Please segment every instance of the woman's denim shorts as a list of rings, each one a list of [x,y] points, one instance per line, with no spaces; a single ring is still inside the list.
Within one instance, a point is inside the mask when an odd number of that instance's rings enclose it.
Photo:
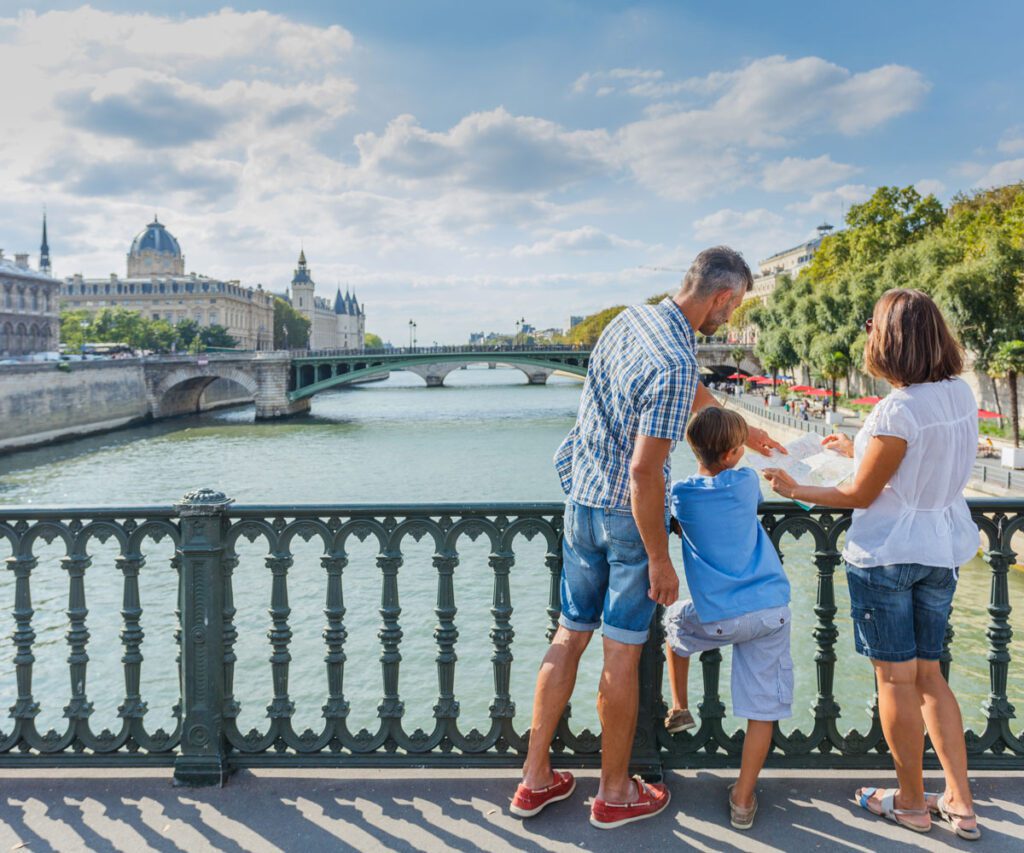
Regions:
[[[958,574],[955,568],[925,566],[911,563],[862,568],[846,564],[856,652],[877,661],[900,662],[916,659],[938,660],[941,655]]]

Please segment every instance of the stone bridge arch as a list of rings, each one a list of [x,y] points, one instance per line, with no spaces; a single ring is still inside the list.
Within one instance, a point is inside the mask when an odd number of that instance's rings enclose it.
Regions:
[[[202,411],[202,396],[209,386],[217,380],[225,380],[239,386],[245,395],[255,401],[259,392],[259,384],[256,376],[252,373],[235,367],[212,364],[204,366],[191,364],[179,366],[158,378],[149,389],[151,413],[154,418],[172,417]]]

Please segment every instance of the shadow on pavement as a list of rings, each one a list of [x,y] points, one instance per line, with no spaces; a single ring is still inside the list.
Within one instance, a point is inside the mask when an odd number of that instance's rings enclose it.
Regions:
[[[350,850],[440,851],[461,850],[512,851],[606,851],[685,849],[725,851],[861,851],[969,849],[973,846],[936,821],[929,835],[919,835],[869,815],[852,802],[853,789],[862,783],[893,784],[891,774],[874,774],[873,780],[849,771],[771,771],[759,787],[760,810],[752,832],[735,831],[729,825],[725,803],[732,772],[692,771],[673,773],[667,778],[674,798],[666,815],[606,833],[589,825],[587,802],[598,786],[594,773],[581,773],[576,795],[526,822],[509,816],[507,806],[517,780],[515,774],[425,771],[258,771],[237,773],[223,789],[173,789],[166,770],[132,774],[115,771],[50,771],[0,772],[0,850],[180,851],[293,851]],[[985,850],[1024,850],[1024,773],[975,773],[975,790]],[[929,774],[929,789],[941,788],[941,776]]]

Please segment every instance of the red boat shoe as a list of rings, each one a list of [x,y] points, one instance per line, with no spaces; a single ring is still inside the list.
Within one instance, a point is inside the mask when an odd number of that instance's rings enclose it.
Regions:
[[[566,799],[575,791],[576,781],[571,773],[562,771],[552,771],[553,783],[541,789],[531,789],[520,783],[510,806],[511,813],[524,818],[536,815],[549,804]]]
[[[665,785],[656,783],[645,783],[640,776],[634,776],[633,780],[637,787],[638,799],[630,803],[613,803],[595,797],[592,807],[590,821],[592,825],[600,829],[611,829],[654,816],[665,809],[670,800],[670,793]]]

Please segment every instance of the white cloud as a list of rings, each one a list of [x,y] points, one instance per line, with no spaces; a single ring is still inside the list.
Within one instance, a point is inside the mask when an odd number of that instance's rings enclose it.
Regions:
[[[839,220],[843,210],[848,209],[850,205],[860,203],[868,199],[874,191],[872,187],[861,184],[847,184],[834,189],[813,194],[803,202],[795,202],[786,206],[786,210],[801,214],[827,215]]]
[[[690,200],[714,192],[725,192],[755,182],[760,150],[783,148],[796,140],[827,132],[847,135],[864,132],[916,107],[930,86],[913,68],[891,65],[856,73],[815,56],[791,60],[779,55],[753,61],[734,72],[716,72],[687,82],[688,90],[712,96],[698,107],[663,106],[649,112],[644,119],[622,127],[616,136],[620,161],[632,169],[640,183],[667,197]],[[819,160],[818,171],[831,171],[830,180],[841,180],[851,173],[839,174],[844,165]]]
[[[1006,154],[1013,154],[1024,153],[1024,125],[1018,125],[1008,129],[1001,138],[998,144],[999,151]]]
[[[555,123],[539,118],[512,115],[502,107],[488,112],[470,114],[449,130],[441,132],[427,131],[409,114],[392,120],[380,136],[371,132],[359,134],[355,140],[363,170],[391,178],[408,181],[437,181],[487,190],[512,193],[555,190],[606,170],[608,138],[604,131],[566,131]]]
[[[772,211],[762,208],[741,211],[725,208],[696,220],[693,226],[694,235],[697,240],[711,242],[726,242],[743,233],[759,229],[776,228],[784,223],[783,217]]]
[[[941,180],[935,179],[922,179],[915,182],[914,186],[922,196],[933,195],[938,196],[946,190],[946,186]]]
[[[592,226],[584,226],[571,230],[555,232],[547,238],[528,245],[520,245],[512,248],[512,254],[517,256],[538,255],[547,255],[567,252],[582,253],[611,250],[617,248],[640,248],[645,245],[640,241],[628,240],[602,231]]]
[[[976,181],[975,186],[979,188],[996,187],[1024,180],[1024,158],[1004,160],[994,164]]]
[[[768,163],[763,168],[761,184],[764,190],[785,192],[814,189],[846,179],[857,171],[855,166],[834,162],[829,155],[824,155],[811,159],[795,157],[787,157],[782,160]]]
[[[661,80],[664,75],[663,70],[635,68],[614,68],[609,70],[582,73],[574,82],[572,86],[572,92],[576,94],[583,94],[592,88],[598,96],[613,93],[621,82],[633,86]]]

